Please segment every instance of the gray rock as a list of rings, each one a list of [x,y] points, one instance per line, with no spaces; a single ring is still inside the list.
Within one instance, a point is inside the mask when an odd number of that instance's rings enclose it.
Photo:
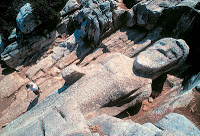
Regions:
[[[1,58],[9,67],[14,68],[15,68],[25,63],[31,63],[29,62],[25,62],[26,58],[33,57],[37,52],[47,50],[50,45],[51,47],[51,43],[54,42],[56,34],[55,36],[55,32],[56,33],[54,30],[53,33],[52,31],[47,39],[47,37],[39,36],[33,36],[26,40],[23,41],[26,42],[26,46],[21,46],[21,44],[16,41],[11,44],[5,48],[4,52],[1,54]]]
[[[196,127],[194,126],[192,122],[190,122],[187,118],[182,115],[175,113],[171,113],[165,116],[165,117],[155,124],[158,127],[163,130],[174,131],[179,133],[179,132],[185,135],[198,135],[200,134],[200,130]]]
[[[74,64],[71,65],[64,69],[63,73],[62,71],[62,76],[66,83],[66,84],[70,85],[74,83],[81,78],[84,74],[80,68],[79,68]]]
[[[199,83],[196,87],[196,90],[199,91],[200,91],[200,85]]]
[[[63,16],[71,12],[72,11],[74,11],[80,7],[80,6],[77,1],[78,0],[71,0],[67,1],[66,5],[64,7],[60,12],[61,15]]]
[[[133,7],[134,13],[136,14],[137,22],[138,25],[143,26],[148,30],[150,30],[154,27],[162,13],[163,10],[164,9],[155,4],[151,4],[150,2],[145,2],[147,3],[140,3]]]
[[[22,128],[16,131],[14,135],[17,136],[22,136],[33,135],[42,136],[44,135],[44,131],[42,127],[42,122],[41,120],[38,120],[34,121]]]
[[[100,60],[96,60],[96,65],[87,65],[87,72],[85,76],[84,76],[72,85],[65,91],[61,95],[69,95],[76,98],[81,107],[82,113],[87,113],[94,109],[98,109],[103,106],[107,106],[112,107],[116,106],[119,107],[119,112],[149,97],[151,93],[151,79],[139,77],[133,73],[132,69],[132,65],[134,60],[127,57],[121,54],[117,53],[107,54]],[[83,95],[79,95],[81,91]],[[130,96],[127,94],[131,94]]]
[[[24,80],[18,75],[16,74],[18,73],[12,73],[14,74],[10,74],[3,78],[0,82],[1,89],[0,93],[0,97],[3,98],[4,98],[8,97],[14,93],[24,84]]]
[[[104,115],[99,116],[95,118],[90,119],[89,121],[93,127],[99,125],[99,127],[103,134],[106,135],[112,136],[117,135],[123,135],[127,136],[134,135],[151,136],[154,136],[155,134],[155,132],[153,132],[148,129],[137,123],[135,123],[129,120],[128,121],[124,121],[120,119],[113,117],[109,116],[102,114]]]
[[[93,3],[93,0],[88,0],[87,4],[83,7],[86,8],[90,8],[92,10],[98,7],[97,3],[98,4],[100,4],[94,1]]]
[[[110,2],[108,1],[103,2],[101,5],[100,3],[100,8],[103,14],[105,14],[105,13],[110,11]]]
[[[193,76],[189,79],[184,87],[184,90],[190,90],[196,87],[196,88],[199,92],[200,78],[200,71],[198,74]]]
[[[125,19],[125,15],[126,11],[125,9],[118,9],[113,11],[113,15],[114,27],[116,28],[120,26],[123,22],[121,20]]]
[[[9,41],[15,41],[17,37],[16,28],[14,28],[11,34],[8,38]]]
[[[125,18],[125,11],[124,9],[120,9],[116,8],[119,7],[118,2],[110,1],[103,1],[99,0],[95,1],[89,0],[87,1],[82,1],[81,4],[82,2],[86,3],[81,10],[77,12],[78,13],[74,15],[74,22],[78,24],[77,25],[81,27],[84,26],[85,30],[84,28],[85,35],[83,35],[88,37],[84,37],[96,45],[102,37],[115,28],[118,28],[121,24],[121,19],[124,18]]]
[[[1,34],[0,37],[0,55],[3,51],[4,49],[4,45]]]
[[[165,32],[169,33],[175,37],[191,38],[195,37],[193,28],[197,28],[197,32],[199,30],[198,27],[198,23],[195,22],[199,22],[199,14],[197,9],[194,9],[197,8],[198,1],[196,0],[193,1],[185,0],[184,1],[179,4],[181,5],[174,6],[167,8],[164,9],[162,15],[161,20],[163,21],[161,22],[163,29],[164,27]],[[175,13],[177,14],[172,14]],[[195,8],[193,8],[194,6]]]
[[[78,22],[79,25],[86,19],[87,15],[91,12],[90,9],[91,8],[84,8],[82,9],[78,12],[79,13],[74,15],[74,19],[77,23]]]
[[[157,127],[151,123],[146,123],[141,126],[143,126],[150,130],[151,130],[151,131],[156,133],[156,135],[161,135],[163,133],[162,130]]]
[[[32,12],[33,10],[30,3],[26,3],[23,7],[22,6],[18,14],[16,19],[17,25],[21,31],[25,34],[27,34],[33,31],[35,27],[37,27],[40,23],[41,25],[41,21],[36,20]]]
[[[141,74],[154,78],[160,75],[160,73],[166,72],[173,69],[178,67],[186,58],[189,53],[189,48],[187,44],[186,44],[184,40],[180,39],[167,38],[163,38],[155,43],[145,51],[141,52],[137,57],[134,63],[133,69],[138,73]]]
[[[126,26],[131,27],[135,25],[136,23],[136,17],[133,11],[133,9],[129,9],[127,12],[127,21]]]
[[[87,38],[92,41],[93,41],[97,44],[100,38],[100,28],[99,23],[97,17],[91,14],[90,13],[87,17],[87,21],[86,19],[87,23],[87,29],[86,27],[88,36]]]
[[[18,47],[18,45],[17,41],[16,41],[12,43],[5,48],[3,54],[2,52],[1,57],[4,58],[4,56],[7,56],[5,55],[13,51],[14,49],[15,51]]]
[[[187,6],[192,8],[196,8],[196,6],[200,1],[198,0],[183,0],[185,1],[181,1],[178,5],[179,6]]]

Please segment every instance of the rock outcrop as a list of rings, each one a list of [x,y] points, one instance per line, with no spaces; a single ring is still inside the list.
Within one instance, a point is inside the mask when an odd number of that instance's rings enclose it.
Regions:
[[[41,24],[41,21],[36,20],[36,18],[33,14],[33,12],[32,14],[33,10],[30,3],[26,3],[20,10],[20,12],[18,14],[16,19],[17,25],[21,31],[25,34],[31,33],[34,29],[36,27],[40,24]]]
[[[38,55],[35,53],[40,52],[42,52],[42,50],[47,50],[55,40],[56,32],[54,31],[50,33],[49,37],[39,36],[33,36],[29,39],[22,41],[25,43],[21,43],[17,41],[16,41],[12,43],[6,47],[1,55],[1,58],[9,67],[14,68],[15,68],[22,65],[31,62],[28,62],[24,61],[28,58],[30,58],[30,59],[34,57],[34,55]],[[26,45],[22,45],[25,44],[26,42]]]
[[[192,102],[197,100],[194,87],[199,88],[199,74],[193,78],[188,86],[184,87],[182,85],[183,80],[171,75],[167,73],[182,67],[186,69],[183,64],[193,47],[191,40],[193,37],[194,26],[196,26],[199,19],[199,0],[185,0],[181,2],[166,0],[165,1],[155,0],[150,1],[144,0],[135,0],[133,5],[121,0],[68,0],[61,12],[61,22],[55,30],[44,36],[39,36],[34,33],[34,28],[42,22],[36,21],[33,15],[31,7],[29,3],[22,7],[17,17],[17,27],[10,38],[10,43],[6,48],[2,50],[1,58],[8,66],[16,69],[16,72],[9,74],[0,79],[0,96],[4,101],[12,99],[12,103],[5,107],[0,106],[3,110],[0,114],[0,126],[7,126],[0,131],[0,135],[83,135],[87,136],[94,135],[175,135],[198,135],[200,132],[186,117],[172,112],[179,108],[184,108]],[[31,81],[36,83],[43,92],[40,96],[35,97],[31,91],[27,91],[25,85]],[[166,76],[167,80],[161,85],[155,86],[155,80],[160,80],[160,76]],[[136,123],[130,120],[122,120],[115,117],[122,117],[124,113],[133,120],[138,117],[135,121],[141,123]],[[161,88],[158,93],[154,89],[164,85],[168,88]],[[128,111],[133,109],[134,117]],[[147,121],[151,119],[151,123]]]

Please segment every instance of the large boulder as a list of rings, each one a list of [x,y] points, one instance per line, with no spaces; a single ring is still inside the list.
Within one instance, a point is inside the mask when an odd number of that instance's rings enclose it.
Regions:
[[[195,34],[200,30],[198,26],[200,18],[198,6],[199,0],[184,0],[175,6],[171,6],[163,10],[163,13],[159,21],[159,22],[162,26],[164,29],[166,34],[174,35],[174,37],[180,37],[186,40],[195,40],[198,41],[198,36]],[[194,41],[192,42],[195,43]],[[175,13],[177,14],[174,14]]]
[[[26,3],[23,7],[22,6],[18,14],[16,19],[17,25],[21,31],[25,34],[31,33],[34,29],[36,27],[40,24],[41,24],[41,21],[36,20],[34,15],[33,14],[33,10],[30,3]]]
[[[77,0],[71,0],[67,1],[66,5],[64,7],[60,12],[60,13],[62,16],[71,12],[79,8],[80,5],[78,4]]]
[[[152,2],[147,2],[145,3],[140,3],[133,7],[133,10],[136,15],[137,25],[142,26],[146,28],[148,30],[152,29],[156,24],[158,20],[161,15],[164,8],[158,6],[158,5],[150,3]]]
[[[123,16],[125,19],[126,11],[126,10],[120,7],[121,2],[113,1],[114,0],[108,1],[99,1],[101,0],[95,1],[90,0],[88,1],[83,1],[81,2],[83,7],[80,11],[75,12],[72,21],[74,24],[78,29],[76,30],[80,31],[81,28],[84,33],[83,38],[84,39],[86,39],[90,41],[95,44],[99,44],[98,43],[103,36],[112,30],[119,27],[122,23],[121,20]],[[83,28],[84,26],[84,30]]]
[[[86,73],[82,78],[77,81],[60,95],[75,97],[80,105],[83,113],[87,113],[93,110],[98,109],[102,107],[119,107],[119,113],[127,108],[135,105],[136,104],[149,97],[151,93],[151,84],[152,80],[148,78],[141,77],[134,74],[132,67],[134,60],[123,55],[118,53],[113,53],[109,54],[105,54],[99,61],[98,59],[95,61],[96,65],[89,65],[84,69],[86,69]]]
[[[186,58],[189,53],[189,48],[185,41],[181,39],[165,38],[162,39],[156,42],[150,47],[145,51],[141,52],[137,57],[134,63],[133,69],[139,74],[154,78],[165,72],[166,72],[178,67]]]

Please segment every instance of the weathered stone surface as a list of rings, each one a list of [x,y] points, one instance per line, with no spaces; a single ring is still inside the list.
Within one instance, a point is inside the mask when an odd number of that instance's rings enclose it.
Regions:
[[[55,38],[55,36],[56,32],[54,31],[50,33],[49,37],[37,36],[30,37],[28,40],[24,41],[24,42],[28,43],[24,46],[23,46],[19,43],[16,41],[11,44],[5,48],[4,52],[1,54],[1,58],[9,67],[14,68],[15,68],[25,63],[26,58],[28,58],[34,56],[35,54],[36,53],[40,51],[45,50],[45,48],[47,48],[54,42]],[[28,63],[30,63],[29,61]]]
[[[21,31],[25,34],[27,34],[33,31],[35,27],[39,25],[41,22],[42,21],[37,21],[34,16],[32,12],[33,10],[30,3],[26,3],[20,10],[20,12],[18,14],[16,19],[17,25]]]
[[[199,92],[198,87],[199,89],[200,79],[200,71],[198,74],[193,76],[188,80],[186,85],[184,86],[184,90],[188,90],[192,89],[196,87],[196,88]]]
[[[133,9],[131,9],[127,11],[127,21],[126,26],[131,27],[135,25],[136,23],[136,17],[133,11]]]
[[[81,66],[85,66],[89,64],[92,60],[94,60],[99,56],[103,54],[103,48],[98,48],[90,54],[84,58],[84,59],[80,64]]]
[[[11,33],[9,37],[8,38],[9,41],[15,41],[17,37],[16,30],[16,28],[14,28]]]
[[[4,45],[1,34],[0,37],[0,55],[3,51],[4,49]]]
[[[38,120],[32,122],[31,123],[24,127],[16,131],[14,135],[17,136],[23,136],[32,135],[43,136],[44,135],[44,131],[42,127],[42,121]]]
[[[167,115],[166,114],[165,118],[164,118],[155,124],[155,125],[163,130],[166,130],[179,132],[183,133],[185,135],[199,135],[200,131],[199,129],[192,124],[192,122],[190,122],[187,118],[182,115],[175,113],[171,113]]]
[[[169,112],[173,112],[175,109],[180,108],[186,107],[194,98],[194,95],[192,90],[189,90],[185,91],[180,92],[182,93],[178,92],[181,94],[175,94],[175,95],[171,97],[170,101],[167,101],[165,104],[154,110],[150,113],[150,116],[160,116],[168,113]],[[176,87],[175,87],[171,89],[173,90],[171,91],[176,92],[176,90],[181,90]]]
[[[154,78],[160,75],[160,73],[166,72],[175,68],[179,66],[186,58],[189,53],[189,48],[187,44],[186,44],[184,40],[180,39],[167,38],[163,38],[155,43],[145,51],[141,52],[137,57],[135,62],[134,63],[133,69],[138,73],[144,75]]]
[[[194,39],[196,39],[196,36],[195,36],[194,31],[199,31],[198,24],[197,22],[199,22],[199,14],[195,8],[199,6],[196,5],[198,4],[198,0],[192,1],[188,0],[184,0],[176,6],[170,6],[169,8],[165,8],[161,17],[160,20],[162,20],[161,24],[165,31],[166,32],[175,37],[180,37],[186,39],[192,39],[192,37],[195,37]],[[172,14],[175,13],[177,14]],[[195,28],[196,30],[193,29]]]
[[[127,135],[125,136],[131,135],[138,134],[136,135],[150,136],[154,136],[156,133],[152,131],[151,131],[143,126],[137,123],[135,123],[129,120],[125,121],[122,120],[114,117],[108,116],[104,114],[95,118],[90,119],[89,121],[93,127],[99,125],[99,127],[102,132],[102,134],[107,135],[111,135],[109,136],[116,135]]]
[[[162,134],[162,130],[157,127],[151,123],[146,123],[141,126],[143,126],[150,130],[151,130],[151,131],[156,133],[156,135]]]
[[[81,78],[84,74],[80,68],[78,67],[76,66],[78,65],[73,64],[65,68],[63,72],[62,71],[62,76],[66,83],[66,84],[71,85],[72,84]]]
[[[5,126],[13,120],[14,120],[18,117],[23,113],[26,112],[29,105],[32,99],[33,101],[34,97],[36,96],[33,96],[33,99],[31,97],[31,95],[29,95],[26,89],[20,89],[17,93],[16,95],[15,93],[15,100],[8,108],[3,111],[2,112],[2,116],[0,118],[0,126]]]
[[[100,46],[105,47],[111,52],[119,52],[123,54],[130,48],[134,48],[135,43],[136,44],[144,38],[146,34],[146,32],[140,31],[137,29],[130,29],[122,28],[120,29],[110,36],[103,40]],[[137,50],[137,46],[136,48],[133,50]]]
[[[123,23],[120,21],[124,19],[122,18],[125,18],[124,14],[125,16],[125,11],[127,10],[124,9],[118,9],[113,11],[113,15],[114,27],[116,28],[118,27]]]
[[[24,83],[24,81],[17,73],[13,73],[13,74],[8,75],[3,78],[0,82],[1,89],[0,90],[1,90],[0,93],[1,98],[8,97],[17,91]]]
[[[78,103],[81,105],[82,111],[86,113],[92,110],[97,109],[103,106],[115,106],[119,107],[123,106],[125,109],[136,104],[149,97],[151,93],[151,79],[136,76],[133,72],[132,65],[134,60],[127,57],[123,55],[118,53],[108,54],[101,58],[101,60],[96,59],[96,65],[87,65],[88,69],[86,75],[76,82],[65,91],[64,91],[62,95],[69,95],[77,99]],[[82,92],[82,95],[79,93]]]
[[[82,37],[87,39],[91,41],[92,43],[97,44],[98,44],[99,40],[107,33],[114,29],[119,27],[121,25],[121,21],[120,21],[123,17],[126,18],[125,15],[125,9],[120,8],[121,1],[116,2],[112,1],[96,1],[88,0],[90,1],[85,1],[83,2],[84,4],[83,8],[75,14],[74,15],[74,19],[72,19],[77,25],[81,27],[81,29],[76,29],[76,31],[82,31]],[[118,3],[119,4],[114,4],[114,3]],[[98,6],[99,4],[99,8]]]
[[[57,68],[63,69],[68,66],[79,58],[77,57],[76,52],[77,51],[72,51],[71,53],[67,55],[60,59],[56,65],[59,67]]]
[[[196,90],[199,91],[200,91],[200,85],[199,83],[196,87]]]
[[[44,70],[44,72],[49,70],[55,63],[51,57],[52,56],[49,56],[43,59],[44,60],[38,61],[40,62],[29,69],[27,70],[26,75],[30,78],[31,78],[37,73],[42,70],[43,72]]]
[[[80,5],[78,4],[77,0],[70,0],[68,1],[67,1],[66,5],[64,7],[60,12],[60,13],[62,16],[67,14],[70,13],[70,12],[75,10],[79,8]]]
[[[134,13],[136,14],[137,24],[137,25],[142,26],[143,26],[148,30],[152,29],[154,27],[162,13],[163,10],[164,9],[155,4],[151,4],[151,2],[147,2],[145,3],[140,3],[133,7]]]

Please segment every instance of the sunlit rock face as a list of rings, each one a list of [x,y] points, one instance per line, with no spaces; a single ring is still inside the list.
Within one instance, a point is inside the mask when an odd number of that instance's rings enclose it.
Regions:
[[[137,57],[135,63],[134,61],[134,65],[133,69],[139,73],[144,75],[149,76],[154,78],[158,76],[162,73],[169,71],[179,66],[186,58],[189,53],[189,48],[185,41],[181,39],[165,38],[163,38],[155,43],[145,51],[141,52]]]

